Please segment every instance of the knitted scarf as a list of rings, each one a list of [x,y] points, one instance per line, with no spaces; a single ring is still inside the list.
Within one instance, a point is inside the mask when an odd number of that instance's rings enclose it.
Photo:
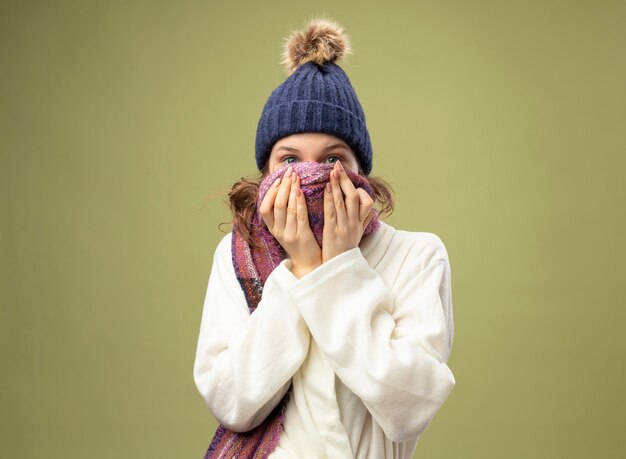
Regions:
[[[267,177],[260,183],[257,201],[257,210],[253,218],[251,233],[254,244],[250,245],[234,228],[232,238],[232,259],[237,278],[244,293],[251,315],[255,310],[261,299],[264,284],[270,274],[287,256],[284,250],[265,225],[258,211],[259,206],[270,187],[276,179],[283,176],[287,169],[286,166]],[[203,459],[256,459],[267,458],[278,444],[282,432],[286,406],[291,388],[274,409],[260,425],[247,432],[234,432],[222,425],[219,426]],[[300,176],[302,190],[306,199],[310,225],[318,243],[321,248],[324,220],[324,189],[334,165],[308,162],[300,162],[292,165],[294,173]],[[355,187],[361,187],[374,199],[374,192],[366,177],[346,171]],[[364,232],[363,238],[380,228],[377,210],[373,209],[374,215]]]

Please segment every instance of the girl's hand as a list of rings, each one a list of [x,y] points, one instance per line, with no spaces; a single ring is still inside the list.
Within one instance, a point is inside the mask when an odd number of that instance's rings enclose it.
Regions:
[[[324,224],[322,248],[322,261],[325,262],[344,252],[357,247],[360,242],[365,229],[373,217],[372,209],[373,200],[366,191],[360,188],[356,189],[339,161],[337,161],[330,175],[330,182],[327,186],[324,195]]]
[[[283,177],[277,179],[267,192],[262,201],[259,210],[261,216],[270,231],[285,250],[291,259],[292,265],[291,271],[298,278],[302,277],[320,265],[322,261],[321,250],[309,225],[308,212],[305,198],[300,187],[300,177],[293,173],[293,168],[289,167]]]

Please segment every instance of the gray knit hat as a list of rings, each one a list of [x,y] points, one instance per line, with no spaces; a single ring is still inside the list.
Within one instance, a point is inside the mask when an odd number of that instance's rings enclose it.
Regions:
[[[343,140],[353,150],[364,173],[369,174],[372,168],[372,147],[365,120],[365,115],[347,75],[335,62],[345,55],[351,52],[348,39],[339,25],[325,19],[314,19],[303,31],[294,33],[285,44],[283,62],[290,76],[271,93],[263,109],[257,128],[255,150],[257,167],[262,170],[269,157],[272,147],[279,139],[292,134],[306,132],[318,132],[333,135]]]

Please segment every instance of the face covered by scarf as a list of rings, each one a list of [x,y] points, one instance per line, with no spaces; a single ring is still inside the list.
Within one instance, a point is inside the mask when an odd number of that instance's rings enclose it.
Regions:
[[[273,262],[267,266],[263,266],[259,273],[264,283],[272,271],[287,255],[264,223],[258,210],[266,194],[276,179],[283,177],[289,166],[293,167],[293,173],[300,177],[300,185],[306,201],[308,214],[309,224],[320,247],[322,247],[324,220],[324,192],[326,184],[330,181],[330,172],[334,169],[334,164],[310,162],[300,162],[282,168],[267,176],[260,184],[257,201],[257,211],[254,216],[252,228],[252,238],[267,248],[268,254]],[[373,188],[366,177],[346,169],[346,173],[356,188],[363,188],[375,200],[375,196]],[[380,225],[377,209],[372,208],[373,215],[363,234],[364,237],[376,231]]]
[[[232,259],[236,275],[245,296],[250,314],[254,313],[261,299],[264,284],[270,274],[287,256],[284,250],[268,229],[261,217],[258,209],[267,192],[277,178],[283,177],[287,170],[287,166],[267,176],[260,184],[257,201],[257,208],[252,223],[251,234],[254,244],[249,244],[234,228],[232,242]],[[289,399],[290,390],[261,424],[247,432],[234,432],[220,424],[205,455],[205,459],[226,459],[267,458],[276,447],[283,429],[284,411]],[[302,190],[306,200],[310,227],[318,243],[322,247],[324,220],[324,190],[334,166],[330,164],[324,164],[309,162],[293,163],[293,172],[300,177]],[[362,188],[375,200],[373,187],[365,177],[346,170],[348,176],[356,188]],[[377,210],[372,207],[373,217],[364,231],[363,238],[380,228]]]

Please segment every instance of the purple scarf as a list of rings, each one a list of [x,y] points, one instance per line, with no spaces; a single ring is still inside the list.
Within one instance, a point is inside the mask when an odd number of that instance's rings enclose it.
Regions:
[[[257,211],[253,218],[251,234],[256,246],[250,246],[239,233],[233,229],[232,242],[232,258],[237,278],[245,295],[250,313],[254,312],[261,299],[264,284],[270,274],[287,256],[284,250],[265,225],[258,211],[259,206],[268,190],[276,179],[283,176],[288,168],[284,167],[265,178],[260,184],[257,202]],[[203,459],[232,459],[267,458],[278,444],[283,428],[284,415],[289,397],[289,391],[275,408],[260,425],[247,432],[234,432],[220,424]],[[318,243],[321,248],[324,220],[324,207],[323,202],[325,185],[329,182],[333,165],[310,162],[293,163],[293,172],[301,177],[301,187],[307,203],[309,222]],[[355,187],[364,189],[374,199],[374,192],[367,178],[346,170]],[[377,209],[372,209],[374,215],[364,232],[363,238],[380,228]]]

